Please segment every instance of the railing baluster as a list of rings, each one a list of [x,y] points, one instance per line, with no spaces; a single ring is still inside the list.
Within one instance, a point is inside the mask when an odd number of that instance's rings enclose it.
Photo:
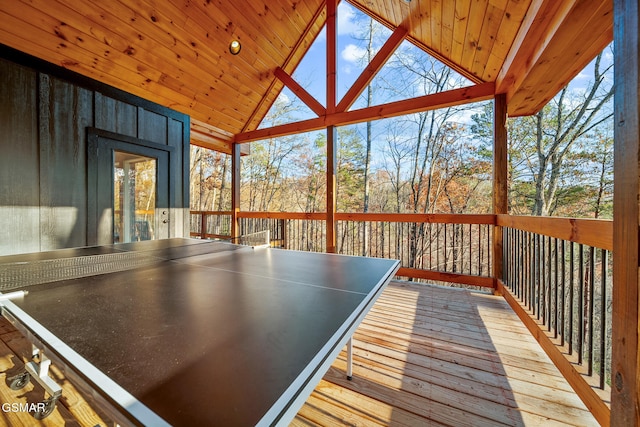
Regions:
[[[590,246],[589,251],[589,292],[588,290],[589,311],[587,319],[588,323],[588,329],[589,343],[587,351],[588,357],[588,376],[593,376],[593,353],[595,343],[594,336],[594,303],[595,297],[594,293],[595,287],[595,248]]]
[[[580,244],[579,247],[579,267],[578,302],[578,312],[579,326],[577,347],[578,355],[578,363],[583,364],[583,351],[585,322],[584,315],[584,289],[585,279],[584,256],[584,245]]]
[[[565,320],[566,288],[565,290],[566,282],[566,241],[562,240],[561,249],[561,256],[562,260],[561,267],[561,302],[560,317],[561,327],[560,332],[561,346],[565,346],[565,337],[566,331]]]
[[[607,335],[606,331],[607,327],[607,295],[606,290],[607,284],[608,260],[608,251],[601,249],[601,314],[600,318],[601,322],[600,327],[600,368],[599,372],[600,378],[599,387],[604,390],[606,382],[607,362],[607,354],[606,350],[608,346],[606,345]]]
[[[546,304],[546,311],[547,329],[550,333],[552,326],[552,265],[552,261],[553,257],[552,250],[551,237],[547,237],[547,250],[548,254],[547,267],[547,273]]]
[[[569,305],[569,316],[570,320],[569,329],[569,355],[573,355],[574,333],[574,305],[575,271],[575,256],[574,243],[570,241],[570,264]]]

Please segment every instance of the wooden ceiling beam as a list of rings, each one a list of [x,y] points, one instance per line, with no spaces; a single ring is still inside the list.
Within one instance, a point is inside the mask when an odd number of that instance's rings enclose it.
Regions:
[[[330,113],[322,117],[237,134],[234,138],[235,143],[244,143],[323,129],[329,126],[342,126],[410,114],[458,105],[466,104],[488,100],[493,98],[495,91],[495,83],[488,82],[472,86],[419,97],[351,111]]]
[[[533,0],[529,9],[505,60],[496,80],[496,93],[507,93],[509,99],[517,90],[536,64],[573,7],[577,0],[554,1],[540,0]]]
[[[305,89],[287,73],[279,67],[274,70],[274,75],[287,87],[301,100],[315,113],[319,116],[322,116],[326,114],[326,108],[318,101]]]
[[[342,112],[348,110],[353,104],[359,96],[369,84],[391,56],[395,52],[407,35],[408,31],[405,27],[398,27],[392,34],[382,47],[363,71],[338,104],[336,108],[336,112]]]
[[[191,118],[190,129],[190,144],[197,146],[228,154],[232,154],[233,135],[199,120]],[[241,156],[250,155],[250,145],[245,144],[241,148]]]

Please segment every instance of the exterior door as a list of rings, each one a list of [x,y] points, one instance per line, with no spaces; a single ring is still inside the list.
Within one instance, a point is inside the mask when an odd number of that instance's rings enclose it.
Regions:
[[[97,245],[170,238],[170,195],[169,162],[170,149],[168,147],[131,138],[99,132],[89,135],[89,173],[88,186],[93,195],[89,197],[88,233],[89,243]]]

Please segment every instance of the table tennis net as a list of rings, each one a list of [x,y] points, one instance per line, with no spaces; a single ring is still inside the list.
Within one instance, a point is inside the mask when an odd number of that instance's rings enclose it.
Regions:
[[[17,262],[0,264],[0,292],[46,283],[111,273],[149,266],[163,261],[162,259],[144,253],[127,252],[123,253],[102,254],[69,258],[49,259],[30,262]]]
[[[264,230],[252,233],[246,234],[236,238],[231,238],[229,239],[232,243],[249,246],[256,247],[267,247],[271,245],[270,236],[270,230],[266,229],[268,230]]]
[[[240,249],[239,245],[219,245],[203,243],[191,245],[165,248],[159,250],[137,251],[127,251],[104,254],[96,254],[72,257],[46,259],[26,262],[16,262],[0,263],[0,292],[4,292],[41,284],[119,272],[152,266],[160,263],[179,260],[199,255],[218,256]]]

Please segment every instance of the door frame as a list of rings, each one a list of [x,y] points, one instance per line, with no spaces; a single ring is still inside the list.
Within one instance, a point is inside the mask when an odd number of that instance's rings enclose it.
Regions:
[[[98,245],[113,244],[114,229],[113,216],[114,185],[113,180],[113,151],[121,151],[157,159],[156,178],[156,224],[158,224],[157,234],[159,239],[172,237],[175,233],[172,229],[172,208],[175,204],[175,192],[171,157],[176,154],[174,147],[94,128],[87,128],[87,186],[88,190],[87,199],[87,245]]]

